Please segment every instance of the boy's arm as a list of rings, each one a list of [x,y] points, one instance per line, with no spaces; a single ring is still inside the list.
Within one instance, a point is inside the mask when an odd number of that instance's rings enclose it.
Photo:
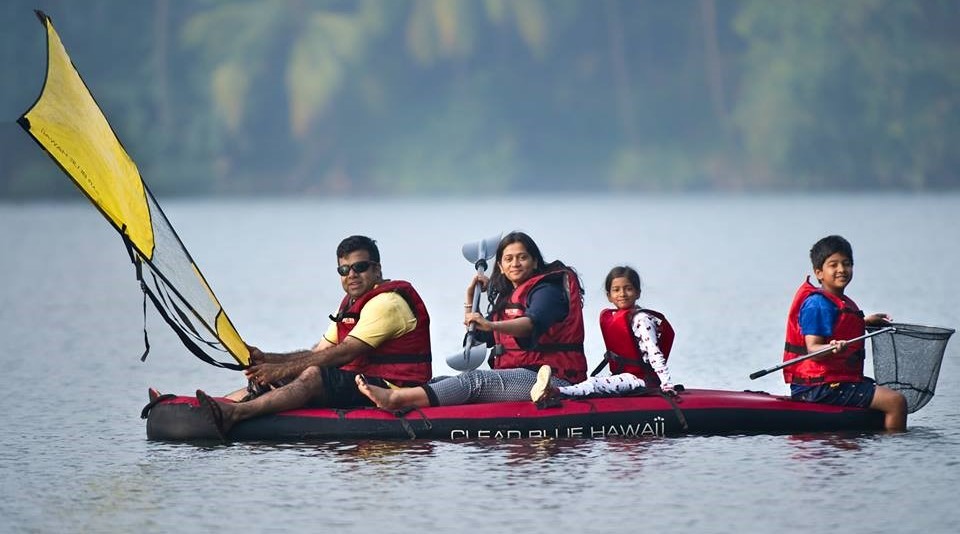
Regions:
[[[815,357],[812,359],[817,360],[823,358],[829,357],[842,351],[846,346],[846,340],[835,340],[828,342],[826,337],[814,335],[806,335],[804,336],[807,353],[812,353],[826,348],[833,347],[832,351],[821,356]]]
[[[871,326],[886,326],[892,323],[892,318],[889,314],[883,313],[876,313],[865,317],[864,320],[866,325]]]
[[[833,351],[815,359],[826,358],[841,351],[847,343],[840,341],[828,342],[829,338],[832,337],[834,324],[839,310],[831,302],[821,295],[810,295],[801,306],[798,319],[801,331],[804,335],[805,346],[808,354],[833,346]]]
[[[834,347],[830,354],[836,354],[844,350],[846,346],[846,340],[835,340],[828,343],[826,337],[814,335],[804,335],[805,343],[808,353],[814,352],[832,346]],[[885,326],[892,323],[892,318],[887,313],[877,313],[864,317],[865,324],[869,326]]]

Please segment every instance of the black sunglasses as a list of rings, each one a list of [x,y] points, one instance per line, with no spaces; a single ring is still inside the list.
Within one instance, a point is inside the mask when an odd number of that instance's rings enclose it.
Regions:
[[[380,263],[373,261],[365,260],[363,261],[359,261],[348,265],[344,264],[337,267],[337,271],[340,276],[347,276],[352,268],[355,273],[360,274],[366,272],[371,266]]]

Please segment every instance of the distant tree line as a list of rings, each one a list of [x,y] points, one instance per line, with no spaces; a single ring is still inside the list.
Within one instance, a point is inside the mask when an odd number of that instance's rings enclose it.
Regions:
[[[398,194],[530,191],[584,191],[796,190],[820,188],[843,191],[953,189],[960,184],[960,70],[960,0],[804,0],[465,0],[191,1],[60,0],[45,5],[77,67],[154,191],[160,194]],[[22,2],[0,5],[11,31],[0,32],[0,55],[19,70],[3,73],[0,100],[27,108],[39,92],[46,51],[41,27]],[[21,198],[73,194],[40,150],[14,150],[6,132],[0,139],[0,197]]]

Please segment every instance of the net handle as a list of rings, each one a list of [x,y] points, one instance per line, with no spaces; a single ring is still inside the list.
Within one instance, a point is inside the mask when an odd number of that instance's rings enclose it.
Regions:
[[[834,351],[836,346],[829,346],[808,354],[790,360],[769,368],[752,373],[748,376],[752,380],[782,369],[821,355]],[[850,343],[866,339],[887,332],[896,332],[896,328],[891,326],[882,328],[873,332],[844,341]]]

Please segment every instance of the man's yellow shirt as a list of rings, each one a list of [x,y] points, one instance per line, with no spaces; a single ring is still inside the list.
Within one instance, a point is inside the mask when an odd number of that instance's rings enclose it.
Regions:
[[[356,325],[351,331],[349,336],[359,340],[374,348],[390,340],[395,339],[414,330],[417,325],[417,320],[412,310],[405,299],[396,292],[386,292],[375,296],[366,303],[362,309]],[[323,338],[336,345],[340,342],[336,322],[331,322]]]

